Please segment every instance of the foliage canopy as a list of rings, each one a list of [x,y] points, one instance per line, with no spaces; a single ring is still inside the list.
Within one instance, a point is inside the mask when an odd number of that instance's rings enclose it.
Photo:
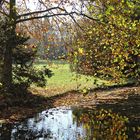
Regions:
[[[94,21],[82,20],[80,23],[81,27],[84,27],[84,31],[81,35],[77,34],[77,38],[74,44],[75,52],[73,56],[76,55],[78,56],[78,60],[77,65],[79,72],[92,75],[98,76],[102,78],[114,80],[116,82],[120,82],[120,80],[126,80],[131,79],[135,80],[139,83],[140,75],[140,27],[139,16],[140,14],[138,10],[140,7],[137,1],[127,1],[129,0],[123,1],[124,0],[119,1],[115,1],[109,0],[105,1],[105,2],[101,0],[100,3],[95,2],[96,8],[92,5],[89,6],[89,11],[94,14],[91,16],[98,18],[98,21]]]

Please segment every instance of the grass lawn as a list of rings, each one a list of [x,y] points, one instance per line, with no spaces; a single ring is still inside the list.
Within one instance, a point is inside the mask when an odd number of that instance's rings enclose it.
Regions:
[[[107,84],[107,82],[96,78],[95,77],[83,75],[77,74],[75,72],[71,72],[70,68],[68,63],[64,61],[42,61],[37,63],[34,65],[38,68],[40,68],[44,66],[48,66],[46,67],[53,71],[54,75],[50,78],[48,78],[47,86],[44,88],[49,91],[51,95],[54,94],[54,95],[57,94],[63,93],[72,90],[81,90],[86,93],[87,89],[96,87],[95,82],[96,79],[98,85]]]
[[[37,87],[34,85],[29,89],[32,91],[27,93],[29,94],[16,94],[0,94],[0,121],[1,123],[17,121],[27,118],[27,117],[31,117],[32,115],[47,109],[48,108],[52,108],[62,106],[81,106],[88,107],[93,105],[95,100],[95,94],[87,94],[87,96],[83,96],[83,93],[86,89],[96,87],[95,83],[94,85],[95,78],[100,86],[103,82],[107,85],[111,84],[109,83],[101,80],[94,77],[82,75],[78,75],[74,72],[71,72],[68,63],[64,62],[63,63],[58,61],[50,62],[44,61],[40,63],[36,63],[35,66],[36,67],[40,69],[44,66],[46,66],[52,70],[54,74],[54,76],[49,79],[48,80],[48,84],[46,87],[42,88]],[[138,99],[139,95],[134,98],[129,98],[129,93],[132,97],[132,94],[136,94],[140,93],[140,87],[128,87],[124,88],[120,88],[116,90],[101,91],[97,91],[96,93],[97,97],[96,98],[99,104],[100,103],[109,103],[109,104],[118,102],[119,99],[121,99],[128,104],[126,101],[127,97],[133,104],[135,102],[137,107],[139,104]],[[83,92],[72,91],[70,90],[82,90],[83,88]],[[68,92],[66,94],[62,94],[66,92]],[[46,97],[50,97],[51,98],[46,98]]]

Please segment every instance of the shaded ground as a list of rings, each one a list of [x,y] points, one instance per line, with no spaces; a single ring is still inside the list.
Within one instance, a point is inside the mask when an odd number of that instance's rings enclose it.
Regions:
[[[30,91],[28,94],[12,95],[7,95],[5,96],[1,94],[0,97],[0,123],[5,122],[13,122],[19,120],[26,119],[24,118],[30,117],[39,112],[48,108],[51,108],[59,106],[74,106],[91,107],[99,105],[108,106],[114,104],[115,107],[119,109],[120,104],[122,107],[123,105],[127,106],[128,110],[130,111],[130,115],[133,115],[133,112],[134,108],[140,108],[140,87],[121,87],[123,88],[118,88],[103,90],[99,90],[91,91],[85,96],[84,97],[82,93],[76,91],[72,91],[57,95],[53,94],[53,96],[51,96],[47,90],[43,89],[31,89],[32,93]],[[140,113],[136,113],[138,114],[138,115],[134,117],[140,118]]]

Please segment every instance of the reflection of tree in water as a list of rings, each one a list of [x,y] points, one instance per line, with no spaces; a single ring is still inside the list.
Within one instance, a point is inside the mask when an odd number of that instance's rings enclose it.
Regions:
[[[8,140],[11,136],[12,125],[6,124],[2,124],[4,125],[0,125],[0,140]]]
[[[116,113],[114,113],[110,110],[98,109],[100,110],[91,110],[87,109],[83,110],[75,109],[73,112],[74,116],[74,120],[76,120],[78,124],[83,124],[84,129],[85,128],[87,136],[86,135],[86,139],[91,140],[95,139],[100,140],[104,139],[105,140],[125,140],[129,138],[130,139],[135,140],[140,138],[138,130],[139,131],[140,131],[138,126],[136,127],[132,127],[130,123],[128,118],[124,116],[122,116]]]
[[[52,135],[50,130],[44,130],[44,128],[39,129],[41,130],[36,129],[36,124],[40,121],[37,116],[36,118],[35,116],[33,123],[32,121],[32,126],[34,127],[31,127],[29,122],[27,121],[26,121],[20,125],[19,123],[18,123],[14,125],[10,124],[4,124],[0,126],[0,140],[7,140],[11,139],[16,140],[33,140],[39,138],[50,138],[50,140]]]
[[[75,121],[73,124],[72,111],[71,109],[63,108],[58,109],[56,108],[45,111],[44,111],[41,113],[32,118],[30,118],[23,122],[12,125],[12,127],[6,129],[9,129],[10,134],[6,137],[0,132],[0,140],[3,138],[3,140],[7,139],[18,140],[18,139],[21,140],[48,139],[48,140],[52,139],[61,140],[77,140],[77,138],[82,138],[82,131],[83,129],[79,126],[78,128]]]
[[[39,130],[25,129],[25,131],[22,127],[22,129],[19,129],[19,126],[16,130],[16,133],[13,133],[12,137],[16,140],[16,139],[23,140],[33,140],[39,138],[44,138],[42,139],[47,138],[51,138],[51,131],[49,131],[47,129],[47,133],[45,129],[44,131],[43,127],[42,129],[38,131]]]
[[[0,125],[0,140],[30,140],[45,139],[52,140],[50,139],[63,140],[95,140],[93,139],[100,140],[135,140],[140,139],[139,133],[140,129],[138,125],[140,124],[135,121],[131,121],[131,117],[129,119],[123,115],[119,115],[118,113],[114,113],[114,111],[111,111],[107,109],[101,109],[97,108],[93,110],[84,108],[72,108],[74,109],[68,108],[69,109],[63,108],[55,108],[43,112],[36,115],[35,117],[27,119],[26,121],[12,125],[8,124],[6,125]]]
[[[16,140],[16,139],[23,140],[32,140],[40,138],[51,138],[52,134],[50,130],[48,129],[43,128],[45,127],[40,127],[40,130],[38,126],[38,125],[43,126],[45,122],[45,120],[41,118],[40,119],[40,115],[38,113],[34,118],[30,120],[29,118],[28,120],[23,122],[21,125],[17,124],[17,127],[15,124],[13,130],[12,129],[13,134],[12,132],[12,137]],[[14,131],[15,129],[15,133]]]

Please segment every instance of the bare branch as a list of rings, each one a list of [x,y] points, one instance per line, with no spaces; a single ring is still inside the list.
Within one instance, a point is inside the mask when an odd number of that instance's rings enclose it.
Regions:
[[[0,0],[0,7],[5,3],[9,3],[5,0]]]
[[[77,14],[76,15],[85,17],[91,20],[99,21],[99,20],[94,18],[82,13],[72,12],[68,12],[70,13],[66,12],[64,13],[60,13],[49,15],[45,14],[47,15],[35,16],[23,19],[20,19],[15,22],[18,23],[31,20],[36,19],[44,18],[48,18],[56,16],[68,16],[72,17],[73,14]]]
[[[9,15],[2,11],[0,11],[1,14],[6,16],[9,17]]]
[[[60,7],[51,7],[53,8],[49,8],[45,10],[41,10],[33,12],[26,13],[18,16],[17,18],[19,18],[33,15],[38,14],[44,13],[52,10],[58,9]]]
[[[5,5],[3,4],[8,4],[10,3],[5,0],[0,0],[0,13],[5,16],[9,17],[9,16],[5,11],[3,6]]]
[[[70,16],[76,25],[82,30],[83,30],[83,29],[75,19],[73,16],[73,15],[70,14]]]
[[[46,18],[48,18],[56,16],[64,16],[69,15],[69,13],[59,13],[57,14],[48,15],[38,16],[30,17],[25,19],[21,19],[17,20],[16,24],[17,23],[27,21],[35,19]],[[70,14],[74,14],[74,12],[70,13]]]
[[[65,9],[62,11],[66,11],[64,12],[67,13],[71,18],[78,27],[82,30],[83,30],[79,24],[78,24],[76,20],[72,14],[68,14],[70,13]],[[52,11],[48,13],[54,14]],[[59,8],[60,9],[62,10],[63,9]]]
[[[87,15],[83,13],[80,13],[80,15],[87,18],[91,20],[100,21],[100,20]]]

